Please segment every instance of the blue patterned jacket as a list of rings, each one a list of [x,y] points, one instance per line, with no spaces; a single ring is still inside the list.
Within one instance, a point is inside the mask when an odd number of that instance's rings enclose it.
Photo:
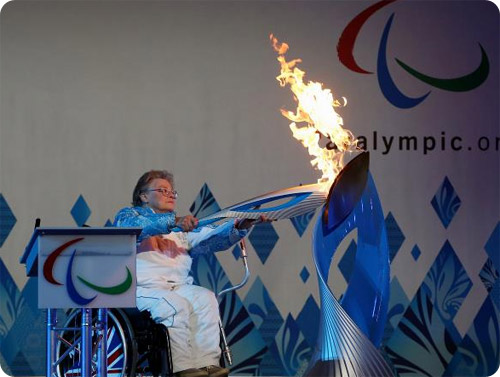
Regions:
[[[169,234],[175,226],[176,212],[162,213],[157,213],[152,209],[148,207],[127,207],[120,210],[117,214],[114,221],[114,226],[121,227],[138,227],[142,228],[142,232],[139,236],[137,241],[138,243],[152,236]],[[228,249],[246,235],[248,231],[236,229],[234,219],[218,226],[212,226],[210,225],[197,228],[192,231],[187,233],[190,246],[191,244],[190,255],[193,256],[211,253]]]

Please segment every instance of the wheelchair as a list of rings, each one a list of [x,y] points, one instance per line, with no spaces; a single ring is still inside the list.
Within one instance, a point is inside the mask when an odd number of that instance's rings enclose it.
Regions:
[[[135,308],[125,309],[108,309],[108,324],[106,344],[107,356],[107,373],[109,377],[142,376],[172,376],[172,362],[170,348],[170,342],[167,328],[163,325],[154,322],[148,312],[141,312]],[[63,359],[57,366],[57,377],[81,377],[80,350],[81,341],[79,328],[81,321],[81,311],[76,309],[69,312],[63,331],[58,334],[56,349],[56,360]],[[97,358],[96,353],[97,343],[102,339],[98,339],[97,332],[93,330],[92,339],[92,376],[96,375],[97,369]],[[93,328],[97,328],[97,312],[92,315]]]
[[[136,308],[115,308],[108,311],[106,349],[107,363],[107,377],[130,377],[139,376],[172,377],[173,372],[172,358],[168,330],[164,325],[154,322],[148,311],[141,312]],[[80,350],[81,340],[79,328],[81,321],[81,312],[78,308],[70,311],[62,331],[57,336],[56,350],[57,370],[57,377],[81,377],[81,363]],[[241,282],[218,293],[218,297],[240,288],[246,284],[250,275],[247,258],[245,242],[241,239],[240,247],[245,273]],[[219,323],[221,331],[220,335],[221,351],[220,365],[223,366],[232,364],[232,355],[228,345],[223,326]],[[97,373],[97,344],[103,340],[98,337],[98,331],[92,330],[92,350],[91,373],[94,377]],[[93,310],[92,321],[92,329],[98,329],[97,310]]]

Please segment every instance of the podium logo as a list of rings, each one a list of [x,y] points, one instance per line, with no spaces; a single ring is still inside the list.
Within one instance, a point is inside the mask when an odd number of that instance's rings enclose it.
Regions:
[[[43,276],[50,284],[62,286],[63,284],[55,279],[53,273],[53,268],[57,259],[68,247],[81,241],[85,238],[81,237],[67,242],[57,248],[49,254],[43,266]],[[112,286],[107,287],[94,284],[77,275],[77,279],[86,286],[97,292],[110,295],[118,295],[127,291],[132,286],[132,275],[128,267],[126,267],[127,275],[125,279],[122,283]],[[65,286],[70,299],[78,305],[83,306],[87,305],[93,301],[98,296],[96,295],[91,298],[86,298],[79,294],[74,284],[72,271],[74,260],[77,250],[75,249],[72,254],[67,268]]]
[[[481,60],[477,68],[463,76],[449,79],[433,77],[418,71],[397,58],[395,59],[399,66],[409,74],[418,80],[423,82],[433,87],[452,92],[463,92],[473,90],[482,84],[487,78],[489,74],[489,63],[488,56],[480,43]],[[394,12],[389,18],[382,33],[381,40],[379,46],[377,61],[377,75],[379,86],[385,98],[393,105],[399,108],[406,109],[414,107],[421,103],[432,92],[430,91],[419,97],[410,97],[405,95],[396,85],[389,71],[387,63],[387,43],[389,34],[395,14]],[[396,0],[383,0],[370,6],[353,18],[343,31],[339,39],[337,47],[338,56],[341,63],[349,69],[354,72],[362,74],[372,74],[373,72],[368,71],[360,67],[354,58],[353,51],[357,37],[364,23],[376,12]]]

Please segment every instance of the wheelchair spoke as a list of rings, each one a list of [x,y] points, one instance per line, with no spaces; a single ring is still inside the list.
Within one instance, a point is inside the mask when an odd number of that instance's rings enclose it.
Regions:
[[[57,338],[62,342],[68,346],[68,349],[59,357],[55,363],[56,366],[60,364],[68,355],[70,353],[74,350],[79,354],[80,354],[80,350],[77,346],[79,345],[81,339],[77,338],[75,342],[73,344],[69,341],[63,338],[62,336],[58,335]]]

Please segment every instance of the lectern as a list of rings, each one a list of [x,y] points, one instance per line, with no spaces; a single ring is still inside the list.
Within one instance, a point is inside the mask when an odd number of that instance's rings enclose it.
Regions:
[[[97,348],[97,368],[95,372],[98,377],[106,377],[107,373],[107,309],[119,307],[135,307],[136,278],[135,271],[136,238],[141,232],[141,228],[82,228],[78,227],[54,228],[36,228],[20,261],[26,265],[27,276],[38,277],[38,307],[47,310],[47,350],[46,377],[57,377],[57,366],[71,350],[81,353],[81,377],[92,377],[92,332],[95,331],[99,340]],[[81,309],[81,341],[56,360],[57,331],[77,330],[77,328],[57,328],[57,311],[57,309],[77,308]],[[96,326],[92,327],[92,309],[97,309],[98,319]]]

